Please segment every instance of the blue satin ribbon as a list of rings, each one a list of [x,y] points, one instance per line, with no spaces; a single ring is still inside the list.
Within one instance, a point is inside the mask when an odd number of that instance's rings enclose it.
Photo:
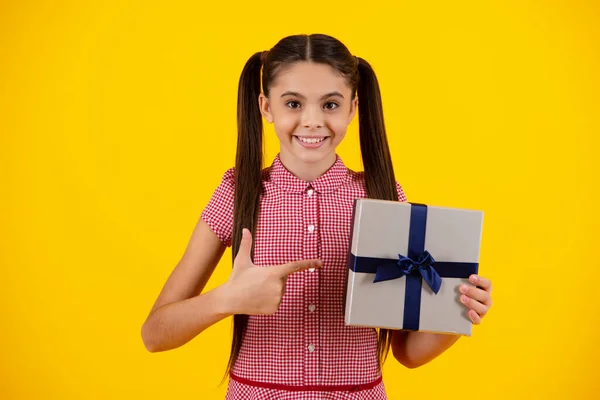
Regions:
[[[379,282],[396,279],[412,273],[418,273],[433,291],[437,295],[442,283],[442,279],[432,265],[436,262],[428,251],[424,251],[424,253],[419,256],[417,260],[413,260],[400,254],[398,255],[399,261],[392,263],[383,263],[378,266],[375,277],[373,282]]]
[[[411,212],[408,250],[408,254],[404,256],[399,254],[398,259],[392,259],[356,256],[350,253],[349,268],[355,272],[362,273],[375,273],[374,282],[378,282],[396,279],[406,276],[406,284],[403,329],[412,330],[419,330],[419,325],[422,279],[426,282],[433,292],[437,294],[442,284],[442,278],[467,278],[472,274],[476,274],[478,270],[478,263],[448,262],[436,261],[430,253],[425,250],[425,243],[427,212],[427,206],[423,204],[411,203]]]

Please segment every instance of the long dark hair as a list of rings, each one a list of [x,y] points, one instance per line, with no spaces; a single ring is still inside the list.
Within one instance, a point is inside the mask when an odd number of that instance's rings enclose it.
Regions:
[[[237,114],[238,136],[236,157],[232,255],[234,259],[239,249],[243,228],[247,228],[254,233],[257,225],[260,203],[263,150],[263,126],[258,100],[261,90],[261,68],[262,70],[262,90],[268,98],[271,84],[279,71],[284,67],[293,63],[307,61],[329,65],[345,78],[354,96],[358,94],[359,101],[358,105],[360,141],[367,197],[385,200],[398,200],[396,183],[385,129],[381,97],[377,78],[369,63],[363,59],[352,55],[344,44],[333,37],[321,34],[289,36],[280,40],[271,50],[253,54],[245,64],[239,82],[238,91]],[[248,319],[248,315],[234,315],[232,344],[227,373],[231,372],[239,354]],[[382,366],[391,346],[391,330],[379,329],[377,356]]]

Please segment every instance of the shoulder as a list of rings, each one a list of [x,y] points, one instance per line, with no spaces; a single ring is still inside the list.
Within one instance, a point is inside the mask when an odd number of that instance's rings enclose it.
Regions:
[[[225,186],[233,188],[235,185],[235,167],[233,167],[228,169],[222,174],[221,181],[221,185],[225,185]]]
[[[212,197],[211,202],[223,204],[224,203],[233,203],[234,196],[235,192],[235,168],[230,168],[222,174],[220,182],[214,191]]]
[[[355,171],[348,169],[348,175],[349,177],[347,183],[348,186],[362,191],[366,193],[366,187],[365,176],[364,171]],[[398,196],[398,200],[402,202],[406,202],[407,198],[403,188],[401,184],[396,180],[396,188]]]
[[[403,188],[397,180],[396,183],[396,187],[398,195],[398,198],[400,202],[407,202],[407,198]]]
[[[236,167],[231,167],[222,174],[221,185],[229,188],[234,189],[235,185],[236,171]],[[261,173],[262,177],[262,181],[268,181],[270,178],[271,166],[262,169]]]
[[[346,183],[349,187],[362,190],[362,191],[366,191],[366,189],[365,176],[364,171],[356,171],[349,169],[348,170],[348,179]]]

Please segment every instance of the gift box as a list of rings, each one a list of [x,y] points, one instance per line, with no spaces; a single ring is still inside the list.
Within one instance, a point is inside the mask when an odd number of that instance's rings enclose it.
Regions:
[[[459,334],[471,337],[472,323],[468,316],[468,308],[460,302],[459,284],[465,283],[472,286],[468,279],[469,275],[478,273],[483,217],[483,211],[430,206],[424,204],[368,199],[356,199],[354,206],[345,300],[345,324],[351,326],[357,326]]]

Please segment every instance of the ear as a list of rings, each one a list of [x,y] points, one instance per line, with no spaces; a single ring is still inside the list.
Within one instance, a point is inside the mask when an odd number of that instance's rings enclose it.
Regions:
[[[352,121],[356,113],[358,106],[358,96],[355,96],[353,100],[352,100],[350,112],[348,120],[348,125]]]
[[[259,105],[260,111],[263,116],[269,123],[273,123],[273,118],[268,98],[263,94],[265,93],[260,93],[258,101],[259,101]]]

